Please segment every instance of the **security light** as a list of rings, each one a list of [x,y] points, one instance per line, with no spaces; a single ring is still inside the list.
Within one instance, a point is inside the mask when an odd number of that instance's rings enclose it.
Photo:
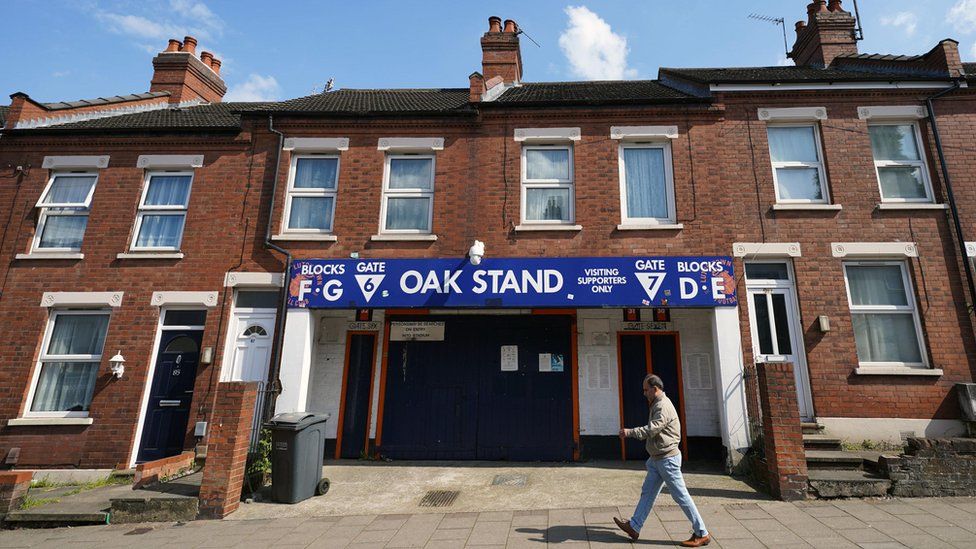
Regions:
[[[475,240],[473,244],[470,248],[468,253],[469,259],[471,264],[475,266],[479,265],[485,253],[484,243],[479,240]]]

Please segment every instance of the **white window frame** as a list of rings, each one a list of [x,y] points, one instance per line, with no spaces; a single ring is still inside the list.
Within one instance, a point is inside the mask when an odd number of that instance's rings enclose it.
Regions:
[[[30,252],[39,254],[46,253],[80,252],[81,248],[61,247],[40,247],[41,239],[49,217],[58,216],[89,216],[92,198],[98,183],[99,172],[87,170],[85,171],[53,171],[44,190],[40,196],[35,207],[39,210],[38,220],[34,236],[32,240]],[[95,181],[83,203],[64,203],[44,204],[43,201],[50,191],[56,179],[60,177],[91,177],[95,176]]]
[[[902,314],[911,313],[921,356],[921,362],[862,362],[858,356],[858,365],[862,368],[882,368],[923,369],[928,368],[928,357],[914,293],[914,288],[909,277],[906,263],[902,261],[885,261],[844,261],[843,269],[849,309],[852,319],[852,336],[853,334],[853,315],[859,313],[882,314]],[[862,266],[872,267],[881,266],[898,266],[901,272],[904,290],[906,295],[906,305],[853,305],[847,269],[851,266],[857,267]],[[856,352],[856,335],[855,337],[855,354]]]
[[[621,209],[621,224],[626,225],[639,225],[652,224],[668,225],[676,223],[676,210],[671,146],[670,141],[654,141],[648,142],[641,141],[637,142],[622,142],[618,148],[618,157]],[[664,157],[665,187],[668,214],[666,218],[631,217],[627,210],[627,190],[625,156],[625,149],[662,149]]]
[[[561,143],[559,144],[524,144],[521,149],[521,176],[520,209],[521,224],[528,225],[575,225],[575,183],[574,152],[572,143]],[[526,217],[527,209],[527,195],[529,189],[569,189],[569,219],[565,221],[561,220],[531,220]],[[527,179],[527,173],[526,153],[530,150],[566,150],[568,154],[568,179]]]
[[[781,204],[831,204],[831,199],[824,164],[824,154],[821,140],[819,123],[813,121],[809,122],[767,123],[767,139],[774,184],[776,203]],[[817,163],[791,161],[785,162],[773,160],[771,141],[768,136],[768,130],[772,128],[783,128],[786,127],[795,127],[812,128],[815,140],[816,151],[818,159]],[[783,199],[780,195],[777,168],[817,168],[823,198],[819,200],[807,199]]]
[[[916,121],[906,120],[886,120],[882,121],[869,122],[869,128],[876,126],[911,126],[913,129],[919,160],[915,161],[903,160],[899,161],[887,160],[880,160],[873,158],[878,182],[879,193],[882,203],[934,203],[934,194],[931,183],[927,160],[922,142],[922,137],[919,125]],[[885,198],[880,175],[880,169],[885,167],[916,167],[920,168],[926,194],[925,198],[912,199],[904,198]],[[872,148],[872,158],[874,153]]]
[[[47,320],[41,349],[34,367],[29,391],[22,417],[51,418],[89,418],[89,411],[49,411],[35,412],[31,410],[40,378],[40,374],[43,366],[47,362],[87,362],[94,363],[99,370],[104,351],[104,340],[102,354],[94,355],[60,355],[48,356],[47,352],[53,332],[56,320],[59,316],[78,315],[90,315],[103,314],[109,317],[109,327],[111,323],[111,309],[105,308],[92,308],[90,309],[59,309],[51,310]]]
[[[341,160],[339,154],[324,154],[305,153],[301,154],[293,154],[291,158],[284,214],[282,218],[281,234],[332,234],[334,230],[334,224],[338,190],[339,172]],[[293,201],[295,197],[333,198],[333,205],[328,230],[324,230],[308,228],[290,228],[290,215]],[[336,161],[336,174],[334,182],[334,188],[330,190],[325,188],[294,188],[294,183],[297,172],[297,164],[299,159],[325,159],[333,157]]]
[[[188,214],[188,207],[192,191],[194,176],[194,170],[147,170],[144,177],[143,188],[137,212],[134,230],[130,247],[131,252],[177,251],[181,250],[182,240],[185,233]],[[184,222],[176,247],[141,247],[137,246],[143,220],[145,215],[183,215]],[[149,206],[145,205],[145,201],[152,176],[190,176],[190,181],[185,203],[181,205]]]
[[[382,186],[382,195],[380,217],[380,234],[388,234],[421,235],[433,234],[433,224],[434,198],[436,179],[436,154],[430,154],[395,152],[385,154],[384,163],[384,172]],[[427,229],[387,229],[386,224],[387,218],[388,202],[389,198],[427,198],[429,202],[427,225]],[[412,188],[401,188],[391,189],[389,185],[391,173],[391,160],[400,158],[411,159],[430,159],[430,189]]]

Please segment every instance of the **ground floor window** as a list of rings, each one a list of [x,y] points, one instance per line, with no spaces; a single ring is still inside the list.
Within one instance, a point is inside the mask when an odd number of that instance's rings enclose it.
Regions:
[[[860,366],[884,366],[925,367],[920,325],[912,289],[905,264],[901,262],[858,262],[844,264],[851,314]]]
[[[76,413],[87,415],[92,397],[109,321],[109,313],[105,311],[54,311],[49,319],[39,364],[39,370],[29,409],[31,413],[43,415],[65,415]]]

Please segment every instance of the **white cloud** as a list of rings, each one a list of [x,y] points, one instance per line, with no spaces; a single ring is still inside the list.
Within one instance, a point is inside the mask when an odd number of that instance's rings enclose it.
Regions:
[[[225,101],[272,101],[277,100],[280,96],[281,89],[276,79],[272,76],[263,76],[253,73],[246,80],[231,87],[224,98]]]
[[[572,72],[576,75],[589,80],[613,80],[637,77],[637,71],[627,67],[627,56],[629,52],[626,38],[614,32],[607,22],[584,6],[567,6],[565,12],[569,18],[568,26],[559,37],[559,44],[571,66]]]
[[[218,16],[203,3],[195,0],[169,0],[168,7],[146,3],[140,13],[116,13],[105,11],[95,12],[96,19],[102,22],[110,31],[137,39],[141,48],[148,39],[160,42],[152,51],[160,51],[167,45],[163,41],[171,38],[180,39],[188,35],[204,40],[213,40],[223,35],[225,25],[222,19]]]
[[[965,33],[970,33],[976,30],[976,0],[959,0],[948,11],[946,19],[958,32]]]
[[[104,12],[96,13],[96,18],[109,26],[110,30],[117,33],[131,35],[135,37],[164,39],[173,38],[182,38],[185,27],[163,22],[152,21],[144,17],[135,15],[126,15]]]
[[[204,3],[191,0],[171,0],[170,5],[173,10],[183,17],[199,25],[215,32],[219,35],[223,31],[224,25],[223,20],[207,7]]]
[[[881,22],[882,26],[891,26],[903,29],[906,36],[912,36],[916,33],[918,19],[914,13],[906,11],[902,11],[889,16],[882,17]]]

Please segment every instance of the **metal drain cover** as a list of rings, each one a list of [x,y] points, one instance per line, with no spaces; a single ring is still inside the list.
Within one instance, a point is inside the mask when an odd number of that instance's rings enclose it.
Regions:
[[[523,474],[501,474],[495,476],[492,482],[492,486],[517,486],[515,487],[525,486],[527,482],[527,477]]]
[[[420,507],[448,507],[453,504],[460,493],[459,491],[439,490],[435,490],[431,491],[428,491],[421,500],[419,504]]]

